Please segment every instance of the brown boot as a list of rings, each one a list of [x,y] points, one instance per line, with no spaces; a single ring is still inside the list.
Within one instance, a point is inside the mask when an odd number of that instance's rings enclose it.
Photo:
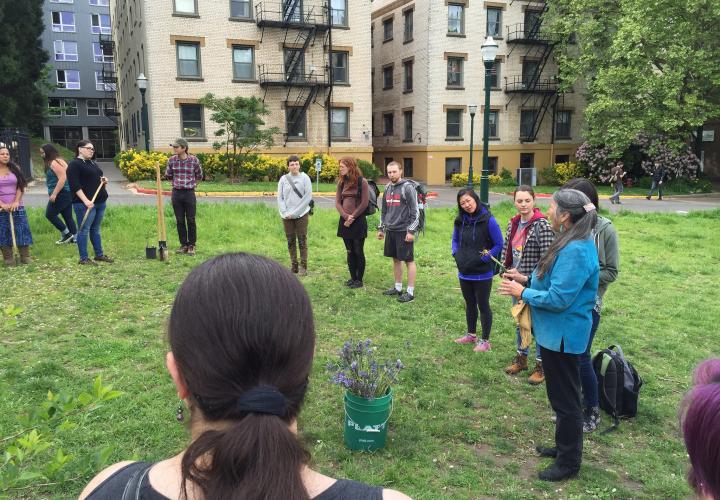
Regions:
[[[534,369],[530,376],[529,375],[528,382],[532,385],[538,385],[544,382],[545,380],[544,372],[543,368],[542,361],[537,361]]]
[[[19,249],[20,257],[22,265],[23,264],[29,264],[30,262],[30,257],[29,246],[20,246]]]
[[[291,272],[297,274],[299,269],[298,268],[298,263],[299,262],[295,261],[291,263]]]
[[[13,250],[12,247],[8,247],[2,246],[4,247],[0,247],[5,265],[9,267],[11,267],[15,266],[15,262],[13,254]]]
[[[513,359],[511,365],[505,368],[505,372],[511,375],[515,375],[520,372],[528,369],[527,355],[522,354],[518,353]]]
[[[299,276],[307,276],[307,261],[301,261],[300,263],[300,267],[298,273]]]

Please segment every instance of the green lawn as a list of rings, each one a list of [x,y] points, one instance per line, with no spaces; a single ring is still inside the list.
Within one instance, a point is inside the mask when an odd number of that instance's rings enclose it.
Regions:
[[[217,182],[210,181],[198,183],[197,192],[277,192],[277,182],[247,182],[239,183]],[[320,192],[329,192],[334,193],[336,190],[336,184],[332,183],[320,183]],[[143,180],[136,183],[140,187],[151,189],[156,189],[156,182]],[[171,182],[163,181],[162,184],[163,190],[171,190],[172,186]],[[313,190],[316,191],[316,183],[313,181]]]
[[[644,379],[638,417],[610,435],[591,434],[585,441],[584,462],[579,479],[557,485],[536,480],[536,470],[549,462],[535,458],[534,445],[551,443],[553,429],[544,386],[534,387],[502,372],[515,352],[509,299],[493,294],[492,352],[477,354],[451,341],[465,331],[463,304],[449,247],[453,212],[443,209],[430,211],[427,234],[417,243],[418,281],[415,302],[403,305],[380,295],[392,282],[390,265],[376,239],[367,240],[368,264],[365,289],[347,290],[344,246],[336,235],[337,213],[319,208],[310,225],[310,275],[303,280],[314,303],[318,340],[308,399],[299,423],[301,436],[312,453],[314,466],[329,475],[356,479],[400,489],[415,498],[684,498],[691,494],[685,482],[687,460],[678,428],[677,409],[695,364],[713,354],[719,356],[716,327],[720,318],[714,277],[720,262],[719,211],[678,216],[621,212],[612,216],[620,234],[622,268],[619,280],[609,290],[595,348],[618,342]],[[79,428],[59,432],[64,451],[82,459],[105,443],[114,446],[111,461],[133,458],[159,460],[181,449],[187,438],[185,428],[175,422],[176,393],[164,366],[165,326],[175,291],[190,269],[206,258],[228,250],[256,252],[286,262],[284,234],[275,210],[264,205],[202,204],[198,213],[199,241],[197,257],[173,256],[168,264],[143,259],[145,243],[155,239],[155,208],[140,206],[108,209],[103,230],[106,252],[118,260],[113,266],[79,267],[73,246],[55,246],[56,233],[37,208],[30,210],[35,263],[27,267],[0,270],[3,291],[0,306],[15,304],[24,308],[16,326],[4,327],[0,339],[0,435],[7,436],[21,429],[15,418],[43,400],[48,390],[84,390],[96,375],[126,394],[84,417]],[[400,358],[407,367],[397,388],[387,448],[374,454],[352,453],[342,443],[342,392],[328,382],[324,367],[346,339],[372,338],[388,358]],[[64,483],[47,486],[39,479],[28,489],[5,493],[10,497],[72,498],[94,473],[73,464]],[[513,207],[507,202],[492,208],[504,228]],[[173,220],[169,207],[165,219]]]
[[[33,177],[37,179],[44,178],[44,161],[39,152],[40,147],[47,142],[42,137],[31,137],[31,156]],[[74,156],[72,151],[56,143],[52,143],[56,148],[60,154],[68,163]]]

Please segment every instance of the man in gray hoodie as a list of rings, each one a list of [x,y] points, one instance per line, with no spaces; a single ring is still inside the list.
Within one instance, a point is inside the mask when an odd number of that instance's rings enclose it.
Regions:
[[[377,236],[379,240],[385,239],[384,256],[392,258],[395,282],[394,287],[384,292],[385,296],[396,296],[399,302],[411,302],[414,298],[414,286],[417,269],[414,260],[414,241],[419,225],[419,211],[417,201],[417,193],[414,186],[402,177],[402,167],[398,162],[392,161],[387,165],[386,170],[390,182],[386,187],[382,198],[380,223]],[[408,283],[406,293],[402,292],[403,269],[402,265],[403,261],[407,265]]]

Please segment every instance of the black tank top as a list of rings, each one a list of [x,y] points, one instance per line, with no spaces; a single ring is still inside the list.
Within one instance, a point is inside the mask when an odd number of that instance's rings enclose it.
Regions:
[[[120,469],[99,485],[88,495],[87,500],[170,500],[152,488],[147,473],[153,464],[146,462],[135,462]],[[382,488],[368,485],[355,481],[339,479],[329,488],[313,499],[316,500],[382,500]],[[134,477],[140,480],[136,491],[125,491],[130,482]]]

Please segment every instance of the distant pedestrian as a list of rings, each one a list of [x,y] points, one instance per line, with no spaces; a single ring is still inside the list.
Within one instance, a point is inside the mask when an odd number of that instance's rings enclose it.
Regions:
[[[11,159],[10,152],[7,147],[0,147],[0,249],[6,266],[14,266],[13,243],[18,247],[22,264],[28,264],[30,260],[29,248],[33,243],[32,236],[22,199],[27,183],[19,168]],[[15,241],[13,242],[13,228]],[[10,218],[12,216],[12,226]]]
[[[73,207],[77,220],[80,225],[77,236],[77,242],[81,265],[97,265],[96,261],[108,263],[112,263],[113,259],[104,254],[102,245],[100,228],[104,217],[108,195],[106,188],[107,180],[99,166],[94,162],[95,150],[93,144],[86,140],[82,140],[77,143],[75,150],[76,158],[72,160],[68,166],[67,173],[68,180],[73,198]],[[94,260],[89,259],[87,248],[88,238],[92,244],[95,255]],[[84,225],[82,222],[86,212],[88,213]],[[93,202],[92,198],[97,191],[97,196]]]
[[[303,276],[307,276],[308,256],[308,248],[307,237],[309,218],[311,212],[312,192],[312,181],[306,173],[300,171],[300,159],[295,155],[290,155],[287,160],[287,166],[289,173],[281,177],[277,189],[277,198],[279,213],[283,220],[292,272]],[[298,262],[297,252],[299,246],[300,262]]]
[[[188,153],[188,142],[182,138],[178,138],[171,145],[175,154],[168,159],[165,178],[171,180],[173,188],[171,200],[175,216],[180,246],[176,253],[181,254],[195,255],[197,235],[196,222],[196,200],[195,189],[198,182],[202,180],[203,176],[201,165],[197,157]]]
[[[342,238],[347,252],[347,262],[351,278],[345,284],[351,288],[362,288],[366,261],[364,253],[364,244],[367,237],[367,224],[365,212],[369,202],[369,186],[367,180],[363,178],[355,160],[350,157],[344,157],[339,160],[339,177],[337,185],[335,206],[340,215],[338,225],[337,236]]]
[[[460,286],[465,302],[467,333],[454,341],[460,344],[475,344],[474,352],[485,352],[491,349],[489,340],[493,317],[490,305],[490,297],[495,265],[490,256],[497,259],[502,251],[503,243],[502,231],[495,219],[473,189],[460,189],[457,195],[458,211],[452,235],[451,252],[456,262]],[[482,336],[478,341],[476,332],[477,328],[478,310],[480,314]],[[490,252],[484,255],[484,251]]]
[[[77,226],[73,217],[72,197],[67,179],[67,163],[60,156],[56,148],[51,143],[41,145],[40,154],[44,159],[46,182],[49,198],[45,215],[48,220],[60,231],[61,235],[56,244],[75,243],[77,232]],[[60,219],[60,214],[65,222]]]
[[[654,169],[652,175],[652,184],[647,196],[646,195],[646,199],[650,200],[653,194],[656,189],[658,190],[658,200],[662,200],[663,192],[663,186],[664,180],[666,175],[665,168],[659,161],[654,161]]]
[[[614,188],[614,192],[609,199],[612,204],[621,204],[620,200],[620,196],[624,189],[623,184],[623,180],[626,174],[624,170],[624,165],[622,161],[618,161],[614,167],[610,171],[611,176],[610,178],[611,184]]]
[[[388,296],[397,296],[397,300],[404,303],[414,300],[414,290],[417,268],[414,259],[414,241],[420,223],[416,189],[413,185],[402,178],[403,168],[397,161],[391,161],[386,168],[386,173],[390,181],[387,185],[382,198],[380,223],[377,236],[380,240],[385,240],[384,249],[384,256],[392,258],[395,283],[393,287],[382,293]],[[408,282],[406,292],[402,293],[403,269],[403,261],[407,268]]]
[[[508,271],[504,274],[503,278],[511,279],[522,284],[527,283],[535,267],[554,240],[555,234],[549,222],[540,209],[535,207],[535,193],[531,186],[521,184],[514,192],[514,203],[518,213],[510,219],[507,227],[503,257],[503,264]],[[520,327],[516,324],[516,346],[517,352],[510,365],[505,368],[505,372],[510,375],[516,375],[528,369],[529,346],[522,349],[522,341],[520,333]],[[528,378],[528,382],[533,385],[542,384],[545,379],[540,348],[536,341],[535,357],[536,363]],[[516,305],[517,301],[513,296],[513,303]]]

